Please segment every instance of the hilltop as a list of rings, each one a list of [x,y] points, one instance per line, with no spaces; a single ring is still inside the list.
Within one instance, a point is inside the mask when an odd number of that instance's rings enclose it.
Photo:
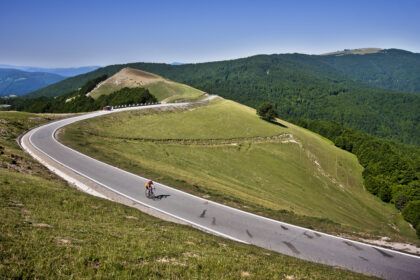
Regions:
[[[105,74],[88,81],[82,87],[59,96],[51,97],[25,98],[4,98],[0,100],[2,103],[7,104],[2,108],[5,110],[14,110],[31,112],[36,113],[66,113],[87,112],[101,109],[106,106],[113,106],[161,102],[162,103],[194,101],[198,101],[209,95],[204,92],[196,89],[189,86],[171,81],[154,74],[139,70],[128,68],[124,68],[110,78]]]
[[[379,48],[359,48],[357,49],[344,49],[343,51],[339,51],[322,54],[323,55],[333,55],[337,56],[353,54],[360,55],[362,55],[376,53],[380,52],[383,49]]]
[[[88,93],[88,95],[95,99],[103,95],[108,95],[123,88],[133,88],[140,87],[145,88],[160,101],[165,103],[168,102],[173,102],[182,99],[195,100],[203,97],[206,93],[191,87],[165,79],[157,75],[140,70],[127,67],[121,70],[106,80],[98,84],[93,90]]]

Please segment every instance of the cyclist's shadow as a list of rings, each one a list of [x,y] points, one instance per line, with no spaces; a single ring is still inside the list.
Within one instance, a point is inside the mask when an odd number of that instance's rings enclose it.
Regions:
[[[153,198],[156,200],[161,200],[161,199],[169,197],[170,195],[163,194],[161,195],[157,195]]]

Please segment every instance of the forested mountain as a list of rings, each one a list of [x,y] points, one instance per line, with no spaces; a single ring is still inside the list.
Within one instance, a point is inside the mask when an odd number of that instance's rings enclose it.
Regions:
[[[98,69],[92,72],[70,78],[27,95],[29,97],[45,95],[50,96],[60,94],[76,89],[88,81],[103,74],[111,76],[125,67],[140,69],[157,74],[175,81],[187,84],[201,90],[228,98],[250,106],[256,107],[266,101],[274,103],[280,117],[285,119],[298,118],[333,120],[352,128],[359,129],[374,135],[415,144],[420,144],[420,124],[419,119],[420,95],[386,90],[375,88],[367,81],[363,83],[350,78],[348,73],[352,66],[345,66],[338,70],[338,65],[341,59],[346,62],[348,58],[361,59],[376,55],[386,56],[391,52],[390,59],[398,54],[402,53],[401,57],[413,55],[419,55],[397,50],[385,50],[377,53],[362,55],[328,56],[320,56],[296,54],[268,55],[261,55],[235,60],[173,66],[166,64],[140,63],[133,63],[122,65],[113,65]],[[420,72],[413,71],[414,77],[420,77]],[[416,69],[415,59],[411,68]]]
[[[0,96],[17,95],[22,95],[32,91],[36,90],[65,79],[65,77],[55,74],[39,72],[27,72],[14,69],[0,69]]]
[[[380,50],[379,52],[366,55],[345,54],[347,55],[328,55],[319,58],[324,62],[337,69],[341,73],[353,79],[367,83],[373,86],[399,91],[411,92],[420,94],[420,54],[396,49]]]

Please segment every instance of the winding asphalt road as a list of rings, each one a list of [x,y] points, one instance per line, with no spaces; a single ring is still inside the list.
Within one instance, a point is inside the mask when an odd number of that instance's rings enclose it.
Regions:
[[[31,130],[22,137],[21,142],[26,142],[25,149],[30,152],[35,150],[42,153],[60,164],[63,168],[67,168],[128,199],[183,221],[195,227],[211,233],[245,243],[252,244],[291,256],[319,263],[341,267],[354,271],[389,279],[420,279],[420,257],[410,255],[329,235],[266,218],[229,207],[156,183],[157,195],[163,195],[161,200],[152,200],[145,198],[144,185],[147,179],[132,174],[89,157],[71,149],[58,142],[55,138],[55,131],[64,126],[82,120],[105,115],[113,112],[102,111],[74,117],[50,123]],[[162,104],[129,109],[141,109],[153,107],[172,106],[184,106],[189,104]]]

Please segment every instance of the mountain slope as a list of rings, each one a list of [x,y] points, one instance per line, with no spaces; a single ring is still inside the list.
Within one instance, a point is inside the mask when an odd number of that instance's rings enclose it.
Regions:
[[[28,72],[12,69],[0,69],[0,96],[15,95],[22,95],[44,87],[48,85],[53,84],[65,79],[65,77],[55,74],[40,72]]]

